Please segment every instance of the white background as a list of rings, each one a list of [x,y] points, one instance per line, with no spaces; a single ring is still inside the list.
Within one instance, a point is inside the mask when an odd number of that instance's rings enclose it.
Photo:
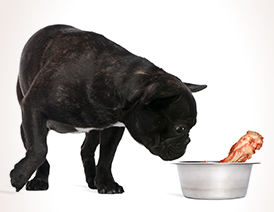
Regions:
[[[70,209],[74,211],[228,211],[274,211],[274,185],[273,132],[274,52],[274,5],[273,1],[206,1],[187,0],[175,1],[110,1],[99,0],[93,1],[56,1],[0,1],[0,166],[0,211],[66,211]],[[121,195],[100,195],[95,191],[87,188],[80,157],[80,147],[84,138],[83,134],[70,134],[62,135],[50,131],[48,139],[49,152],[48,159],[51,164],[50,187],[48,191],[30,192],[23,189],[17,194],[9,181],[9,172],[25,153],[20,136],[21,111],[16,98],[16,83],[21,51],[31,35],[41,28],[53,24],[68,24],[84,30],[93,31],[104,35],[137,55],[145,57],[158,66],[187,82],[208,85],[207,89],[195,94],[198,112],[198,122],[189,135],[193,141],[189,144],[186,154],[179,160],[219,160],[225,158],[231,146],[248,130],[256,130],[266,138],[261,150],[256,153],[250,161],[262,163],[253,167],[247,196],[241,199],[216,201],[194,200],[183,197],[180,188],[176,167],[150,154],[148,150],[136,143],[126,132],[119,146],[113,165],[113,173],[116,181],[124,187],[125,193]]]

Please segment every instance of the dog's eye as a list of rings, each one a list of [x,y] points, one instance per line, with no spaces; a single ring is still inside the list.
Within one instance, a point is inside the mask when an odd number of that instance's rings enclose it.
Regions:
[[[177,126],[175,129],[177,133],[182,133],[184,130],[185,129],[181,126]]]

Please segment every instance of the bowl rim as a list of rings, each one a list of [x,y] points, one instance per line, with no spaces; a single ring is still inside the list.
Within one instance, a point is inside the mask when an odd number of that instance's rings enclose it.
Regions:
[[[203,163],[203,161],[177,161],[179,162],[175,162],[172,164],[179,165],[200,165],[204,166],[207,165],[205,166],[212,165],[223,166],[231,165],[235,166],[234,165],[238,166],[236,165],[246,165],[261,164],[260,162],[245,162],[229,163],[219,163],[219,161],[206,161],[209,163]]]

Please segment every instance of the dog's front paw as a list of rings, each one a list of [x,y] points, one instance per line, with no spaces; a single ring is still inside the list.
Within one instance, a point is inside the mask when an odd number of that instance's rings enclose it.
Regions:
[[[96,189],[97,188],[95,184],[94,178],[90,178],[86,179],[86,181],[88,185],[89,188],[92,189]]]
[[[26,190],[32,191],[35,190],[47,190],[49,187],[49,185],[47,181],[43,179],[39,178],[34,178],[34,179],[28,182],[26,186]]]
[[[124,191],[123,187],[118,184],[119,183],[113,182],[109,182],[107,183],[96,183],[97,188],[98,192],[98,193],[103,194],[116,194],[123,193]]]
[[[28,179],[25,175],[21,174],[15,169],[13,170],[12,170],[10,174],[11,180],[11,185],[16,188],[16,192],[18,192],[23,188],[26,183],[26,182]]]

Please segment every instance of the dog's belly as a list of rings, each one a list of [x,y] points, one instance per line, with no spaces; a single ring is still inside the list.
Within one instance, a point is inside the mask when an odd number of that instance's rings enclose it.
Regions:
[[[81,133],[84,132],[84,133],[88,132],[92,130],[101,130],[111,127],[125,127],[125,125],[123,123],[119,122],[116,123],[111,125],[104,128],[93,128],[95,127],[83,128],[76,127],[74,128],[78,131],[77,132]]]
[[[53,120],[49,120],[48,119],[47,124],[48,129],[53,130],[60,133],[86,133],[92,130],[102,130],[111,127],[125,127],[125,125],[123,123],[119,122],[115,123],[103,128],[90,127],[84,128],[72,126],[68,124],[61,123]]]

